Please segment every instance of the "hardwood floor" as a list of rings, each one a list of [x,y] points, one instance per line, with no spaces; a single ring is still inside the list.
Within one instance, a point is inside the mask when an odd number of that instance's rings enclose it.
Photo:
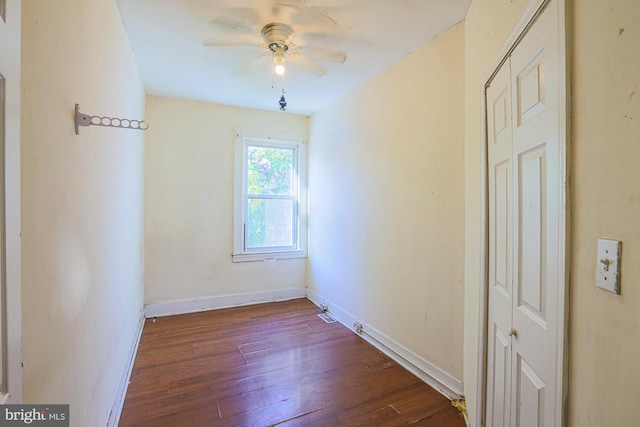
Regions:
[[[327,324],[317,316],[318,308],[306,299],[288,301],[212,311],[146,320],[119,426],[123,427],[158,426],[234,426],[424,426],[453,427],[464,426],[463,418],[448,400],[339,323]]]

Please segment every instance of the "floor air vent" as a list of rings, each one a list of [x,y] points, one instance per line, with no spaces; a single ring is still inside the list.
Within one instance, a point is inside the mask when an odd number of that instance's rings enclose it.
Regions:
[[[336,318],[335,320],[329,313],[325,312],[322,313],[317,316],[327,323],[332,323],[336,322]]]

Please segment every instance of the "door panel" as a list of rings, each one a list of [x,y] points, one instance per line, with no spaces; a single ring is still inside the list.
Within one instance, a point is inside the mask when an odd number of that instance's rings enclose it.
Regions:
[[[487,403],[487,425],[508,427],[511,423],[510,407],[504,403],[511,400],[511,338],[508,333],[512,318],[512,249],[513,241],[512,206],[512,126],[510,76],[508,62],[496,75],[486,93],[487,101],[489,180],[489,231],[489,252],[490,256],[489,275],[489,303],[487,371],[488,378]]]
[[[563,178],[560,170],[561,154],[559,143],[559,78],[557,2],[552,0],[517,44],[486,89],[489,217],[488,285],[487,400],[485,425],[554,426],[556,419],[557,402],[556,385],[562,368],[557,366],[558,320],[558,290],[562,289],[560,255]],[[503,388],[503,380],[509,381]]]
[[[491,366],[493,374],[491,378],[491,395],[489,399],[490,405],[491,421],[491,425],[498,426],[509,427],[510,413],[510,408],[503,403],[509,399],[511,382],[510,380],[511,372],[511,351],[510,340],[506,332],[501,330],[494,323],[493,338],[494,347],[492,353],[492,358],[489,362]]]
[[[513,138],[514,174],[514,197],[515,247],[518,252],[514,260],[514,276],[517,283],[514,289],[513,326],[519,333],[513,344],[514,359],[518,361],[518,373],[513,375],[512,389],[518,390],[518,396],[512,407],[512,417],[520,422],[526,419],[516,411],[524,411],[531,416],[534,395],[543,400],[536,404],[536,416],[526,421],[537,420],[534,425],[553,426],[555,421],[555,388],[544,386],[556,382],[557,290],[561,285],[558,281],[558,261],[560,207],[558,196],[562,184],[559,171],[558,128],[558,102],[557,15],[553,8],[548,7],[525,35],[511,55],[512,85],[518,88],[513,99],[518,116]],[[546,389],[545,393],[533,393],[534,385]]]
[[[516,77],[517,97],[518,125],[521,126],[545,108],[545,77],[543,55],[543,50],[540,50],[531,60]]]
[[[546,283],[546,253],[543,249],[546,245],[546,151],[544,146],[521,155],[518,163],[520,171],[519,182],[520,197],[518,203],[518,208],[520,213],[519,244],[518,251],[520,255],[519,263],[520,267],[518,283],[519,287],[518,292],[519,297],[518,306],[530,312],[531,316],[536,316],[540,322],[545,322],[547,288]]]
[[[509,254],[511,231],[510,233],[509,222],[510,209],[509,205],[510,199],[510,178],[511,170],[509,160],[496,165],[494,174],[495,180],[495,233],[494,237],[495,243],[495,286],[502,288],[504,298],[510,298],[509,274],[510,272],[510,252]]]
[[[545,401],[544,397],[546,389],[544,382],[528,364],[523,359],[518,359],[517,368],[518,397],[517,400],[520,404],[517,410],[517,420],[516,425],[519,427],[544,427],[544,405]]]

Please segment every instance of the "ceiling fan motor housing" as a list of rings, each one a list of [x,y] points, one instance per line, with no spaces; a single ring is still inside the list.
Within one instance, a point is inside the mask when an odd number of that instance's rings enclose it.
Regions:
[[[288,50],[288,43],[290,42],[290,38],[293,33],[293,29],[288,25],[281,23],[269,23],[262,28],[261,32],[262,36],[271,51],[275,52],[278,47],[285,51]]]

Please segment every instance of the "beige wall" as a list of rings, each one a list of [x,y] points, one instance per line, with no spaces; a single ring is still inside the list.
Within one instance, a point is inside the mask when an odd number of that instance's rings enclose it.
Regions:
[[[338,102],[312,117],[310,148],[310,251],[308,284],[311,290],[457,379],[462,379],[464,190],[463,176],[464,26],[459,24],[383,73],[347,95]]]
[[[640,1],[609,0],[605,1],[574,1],[573,112],[573,217],[573,247],[571,311],[570,426],[630,426],[638,423],[637,390],[640,379],[639,357],[640,353],[640,200],[640,68]],[[622,296],[616,296],[596,288],[594,284],[597,238],[612,238],[622,241]]]
[[[97,127],[82,128],[79,137],[74,134],[73,115],[75,102],[87,113],[139,118],[144,116],[144,94],[133,57],[115,5],[111,0],[61,0],[53,2],[23,2],[22,55],[22,257],[24,400],[31,403],[70,403],[72,426],[105,426],[126,368],[129,354],[136,340],[143,302],[142,275],[142,184],[143,136],[141,132]]]
[[[145,148],[145,299],[147,303],[155,303],[294,288],[304,288],[306,283],[306,258],[265,262],[232,263],[233,237],[233,177],[235,137],[235,127],[308,135],[308,118],[279,112],[269,112],[152,96],[147,98],[147,117],[153,126],[148,132]]]
[[[640,269],[640,199],[638,195],[640,147],[637,142],[640,131],[640,101],[637,96],[640,71],[640,3],[625,0],[577,1],[570,2],[568,13],[573,16],[574,62],[571,72],[573,81],[573,146],[570,152],[572,193],[571,206],[572,250],[570,296],[570,395],[569,426],[623,426],[636,424],[636,386],[640,380],[637,357],[640,351],[640,293],[636,284]],[[475,413],[477,366],[478,298],[480,285],[481,199],[481,79],[527,6],[528,1],[474,0],[467,17],[465,48],[466,79],[465,172],[466,176],[465,305],[465,350],[464,373],[465,391],[473,425],[479,425]],[[623,240],[622,296],[615,296],[595,288],[596,244],[599,237]]]

